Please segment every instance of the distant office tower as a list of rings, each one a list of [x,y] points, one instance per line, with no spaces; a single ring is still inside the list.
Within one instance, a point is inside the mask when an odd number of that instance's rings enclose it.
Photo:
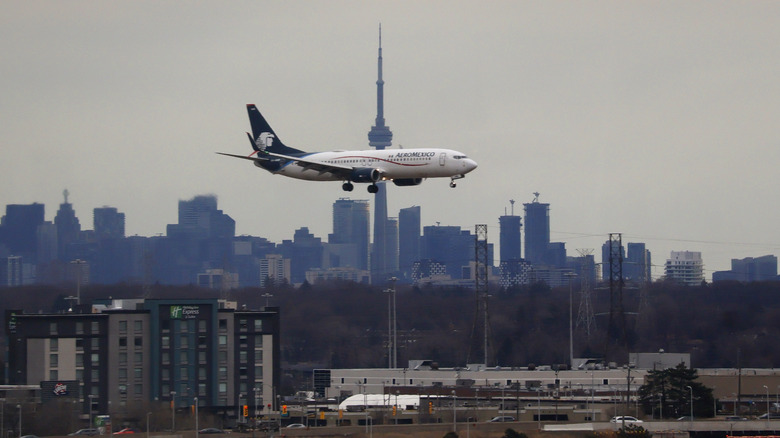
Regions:
[[[500,262],[506,262],[512,260],[517,260],[521,259],[521,217],[514,215],[514,201],[510,201],[512,204],[512,210],[511,215],[499,216],[500,230]]]
[[[685,251],[672,251],[670,259],[667,259],[665,267],[665,274],[666,278],[688,286],[698,286],[704,281],[703,264],[701,256],[701,252]]]
[[[58,253],[58,242],[56,225],[48,221],[46,221],[40,225],[39,225],[36,233],[37,249],[37,262],[40,266],[51,262],[57,259]]]
[[[397,243],[391,241],[388,235],[387,190],[388,185],[382,182],[376,184],[380,188],[374,198],[375,211],[374,216],[374,237],[371,255],[371,269],[372,283],[383,284],[397,269],[393,269],[398,263],[397,254],[392,250]],[[381,25],[379,31],[378,65],[377,92],[377,113],[375,122],[368,134],[369,145],[380,151],[392,145],[392,133],[385,123],[383,108],[383,93],[382,64]]]
[[[22,263],[36,263],[36,258],[37,242],[36,235],[38,227],[44,223],[44,205],[35,203],[27,205],[7,205],[5,215],[0,223],[2,230],[3,242],[12,256],[22,256]]]
[[[420,260],[421,213],[420,206],[414,206],[406,208],[400,210],[398,219],[399,241],[399,269],[403,278],[410,278],[414,262]]]
[[[363,270],[369,270],[369,238],[370,232],[369,203],[365,200],[353,200],[342,198],[333,203],[333,233],[329,235],[328,244],[344,246],[339,261],[329,266],[334,267],[353,267]]]
[[[524,203],[525,213],[525,259],[535,265],[546,263],[548,247],[550,240],[549,204],[538,202],[538,193],[535,193],[535,199],[530,203]]]
[[[651,253],[646,248],[645,243],[627,243],[627,256],[624,262],[623,270],[624,278],[641,284],[646,283],[651,281]]]
[[[186,236],[200,238],[235,238],[235,221],[217,208],[217,197],[212,195],[200,195],[186,201],[180,200],[178,206],[178,224],[168,224],[167,233],[168,237]]]
[[[125,214],[118,212],[117,208],[109,207],[102,207],[93,209],[93,225],[95,233],[98,238],[110,238],[119,239],[125,237]]]
[[[744,282],[767,281],[778,281],[777,257],[773,255],[767,255],[759,257],[749,257],[742,259],[731,259],[731,271],[718,271],[713,273],[713,282],[717,281],[730,280]]]
[[[463,267],[467,267],[475,258],[475,237],[471,232],[456,226],[426,226],[423,230],[423,236],[421,240],[421,259],[428,259],[445,265],[447,274],[454,279],[463,279]],[[490,262],[492,266],[492,257],[490,257]]]
[[[501,261],[499,266],[500,276],[499,285],[502,287],[509,287],[529,284],[532,277],[532,273],[533,269],[530,263],[521,259],[517,259],[513,260],[509,260]]]
[[[16,256],[12,256],[8,257],[4,257],[0,258],[0,287],[7,286],[19,286],[23,285],[23,272],[22,257]]]
[[[57,228],[58,242],[58,253],[61,260],[68,261],[76,256],[76,252],[68,246],[78,241],[81,229],[79,221],[76,215],[72,204],[68,202],[68,190],[63,191],[64,200],[56,214],[54,221]]]
[[[399,270],[399,223],[398,218],[391,218],[393,217],[387,219],[386,225],[386,265],[388,274],[397,275]]]
[[[282,254],[285,258],[290,260],[290,281],[294,284],[300,284],[306,281],[306,274],[309,270],[322,268],[323,264],[324,245],[319,237],[315,237],[309,230],[307,226],[295,230],[294,234],[293,241],[285,240],[278,247],[278,252]]]

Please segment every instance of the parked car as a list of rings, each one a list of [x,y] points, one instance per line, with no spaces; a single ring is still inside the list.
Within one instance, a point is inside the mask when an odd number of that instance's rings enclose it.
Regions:
[[[94,428],[88,428],[84,429],[81,429],[67,435],[70,436],[80,436],[78,435],[94,436],[99,435],[99,430]]]
[[[496,416],[489,420],[489,422],[514,422],[515,418],[511,416]]]
[[[292,428],[290,429],[297,428],[305,428],[307,427],[303,424],[299,423],[292,423],[285,427],[288,428]]]
[[[762,420],[771,419],[769,420],[776,419],[780,419],[780,413],[766,413],[756,417],[759,419],[764,419]]]
[[[694,419],[690,416],[682,416],[678,418],[677,417],[677,421],[691,421]]]
[[[609,421],[612,423],[642,423],[643,421],[631,416],[615,416]]]
[[[123,434],[131,434],[140,433],[140,430],[136,428],[125,428],[113,433],[112,435]]]
[[[225,433],[223,430],[216,428],[204,428],[199,431],[200,434],[220,434]]]
[[[723,419],[726,421],[747,421],[747,419],[746,417],[736,416],[727,416]]]

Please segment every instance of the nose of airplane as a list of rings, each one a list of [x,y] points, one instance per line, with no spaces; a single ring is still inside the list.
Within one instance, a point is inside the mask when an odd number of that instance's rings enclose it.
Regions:
[[[477,168],[478,166],[477,164],[474,160],[470,159],[466,159],[465,161],[466,169],[466,173],[471,171]]]

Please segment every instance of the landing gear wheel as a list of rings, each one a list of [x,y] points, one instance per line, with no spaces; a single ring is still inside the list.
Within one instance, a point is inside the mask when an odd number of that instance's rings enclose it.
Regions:
[[[451,188],[455,188],[456,187],[456,183],[453,181],[451,181],[449,185],[450,185]]]
[[[373,185],[368,186],[368,192],[371,193],[375,194],[376,193],[379,191],[379,187],[375,184],[371,184]]]
[[[342,185],[342,189],[345,191],[350,192],[352,191],[354,187],[352,183],[348,182],[346,182]]]

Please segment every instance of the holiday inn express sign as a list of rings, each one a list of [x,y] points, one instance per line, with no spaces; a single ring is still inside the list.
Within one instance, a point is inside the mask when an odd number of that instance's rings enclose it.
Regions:
[[[188,305],[171,305],[170,308],[170,319],[194,319],[198,317],[200,313],[200,306]]]

